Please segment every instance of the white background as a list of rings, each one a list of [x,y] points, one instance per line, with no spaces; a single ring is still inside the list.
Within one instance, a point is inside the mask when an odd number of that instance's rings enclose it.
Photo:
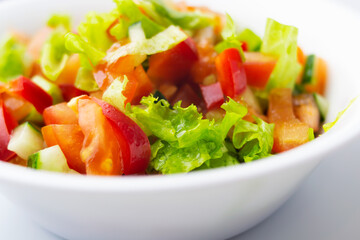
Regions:
[[[327,240],[347,240],[360,239],[360,143],[360,138],[341,151],[331,156],[320,164],[320,165],[302,185],[291,199],[272,216],[256,227],[241,235],[231,240],[302,240],[306,239]],[[60,239],[37,226],[33,223],[20,211],[0,194],[0,239],[13,240],[27,239],[48,240],[56,240]],[[360,0],[332,0],[342,2],[350,7],[355,8],[360,12]],[[341,42],[335,47],[341,47]]]

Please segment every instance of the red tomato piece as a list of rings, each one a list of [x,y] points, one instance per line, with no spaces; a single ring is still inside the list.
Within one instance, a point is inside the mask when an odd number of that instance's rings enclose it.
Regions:
[[[55,145],[59,145],[67,160],[67,162],[70,168],[80,173],[85,174],[86,172],[85,165],[80,156],[80,151],[81,151],[84,139],[84,135],[81,130],[78,124],[62,125],[56,125],[52,124],[54,125],[49,125],[42,128],[42,132],[45,141],[48,147],[54,146]]]
[[[104,115],[101,107],[89,98],[78,99],[79,125],[84,135],[84,140],[82,149],[80,153],[81,159],[85,163],[86,169],[86,173],[92,175],[121,175],[123,172],[123,166],[121,160],[121,156],[120,147],[117,138],[111,125]]]
[[[216,82],[215,84],[207,85],[200,85],[201,92],[206,105],[207,110],[210,110],[215,108],[219,108],[224,102],[224,96],[223,92],[221,88],[220,82]]]
[[[4,92],[2,96],[6,110],[18,121],[23,120],[31,111],[33,107],[30,103],[21,97],[16,95],[17,94],[12,94],[8,92]]]
[[[76,114],[72,109],[68,107],[66,103],[59,103],[61,104],[54,105],[49,107],[44,110],[43,115],[44,121],[46,125],[55,124],[78,124],[78,120]]]
[[[247,52],[249,48],[248,49],[248,45],[247,42],[242,42],[242,43],[241,47],[244,52]]]
[[[116,133],[117,139],[120,145],[122,162],[123,162],[124,172],[125,175],[135,174],[140,173],[144,173],[149,163],[151,154],[150,144],[148,139],[146,135],[140,127],[128,117],[123,113],[111,105],[107,103],[97,99],[92,99],[101,106],[104,115],[108,119],[112,126],[115,133]]]
[[[220,55],[217,56],[216,61],[216,68],[218,75],[218,79],[222,87],[222,89],[225,95],[233,98],[245,91],[247,83],[246,75],[244,67],[240,54],[238,50],[234,48],[224,50]]]
[[[178,84],[186,79],[189,75],[192,67],[194,63],[198,60],[198,54],[196,46],[194,42],[190,37],[173,48],[164,52],[153,55],[149,58],[149,68],[147,72],[151,80],[158,84],[165,83],[174,84]]]
[[[62,95],[65,101],[67,102],[71,100],[72,98],[77,97],[83,95],[88,95],[88,93],[77,88],[72,84],[60,84],[59,86],[62,92]]]
[[[263,89],[265,88],[272,72],[275,67],[277,60],[271,57],[269,57],[257,52],[246,52],[245,55],[246,60],[244,64],[244,68],[246,73],[247,81],[248,85],[256,88]]]
[[[135,94],[134,95],[132,100],[132,104],[139,104],[143,96],[147,96],[151,93],[152,93],[154,89],[154,85],[150,80],[148,76],[144,70],[144,68],[140,65],[141,66],[137,67],[133,73],[134,77],[136,78],[138,83]]]
[[[273,152],[278,153],[283,152],[303,144],[309,141],[309,126],[296,118],[294,113],[292,99],[292,89],[282,88],[284,89],[278,88],[280,89],[274,89],[270,92],[269,99],[269,105],[268,116],[270,122],[275,123]]]
[[[37,85],[30,80],[22,76],[10,82],[10,85],[13,92],[21,96],[26,100],[33,104],[36,109],[39,113],[43,113],[44,109],[52,105],[53,101],[52,97]]]
[[[197,105],[195,106],[200,106],[202,102],[201,98],[198,95],[194,90],[189,84],[186,84],[181,87],[171,101],[172,106],[173,105],[178,102],[181,101],[182,101],[181,106],[182,107],[184,108],[189,106],[192,104]]]
[[[307,92],[311,92],[312,93],[314,92],[319,94],[324,95],[327,82],[327,65],[325,61],[321,58],[317,57],[316,59],[315,68],[315,75],[316,83],[314,84],[305,85],[305,88]]]
[[[8,161],[16,154],[11,151],[8,150],[8,144],[10,140],[10,135],[12,130],[17,126],[17,122],[16,121],[7,111],[4,105],[3,99],[0,96],[0,161]]]

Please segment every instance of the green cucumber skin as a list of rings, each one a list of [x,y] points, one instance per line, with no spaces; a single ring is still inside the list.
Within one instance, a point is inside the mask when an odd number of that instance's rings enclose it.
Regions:
[[[307,58],[306,63],[304,69],[304,73],[302,81],[302,84],[314,84],[314,80],[315,69],[315,64],[316,56],[314,55],[309,55]]]
[[[39,153],[36,153],[34,154],[30,156],[29,155],[27,166],[34,169],[38,169],[38,163],[39,157]]]

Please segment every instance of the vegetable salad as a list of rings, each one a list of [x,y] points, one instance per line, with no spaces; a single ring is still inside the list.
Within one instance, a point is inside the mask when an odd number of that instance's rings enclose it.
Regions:
[[[0,45],[0,160],[41,170],[97,175],[172,174],[236,165],[253,161],[283,152],[313,140],[320,132],[327,110],[327,102],[323,95],[326,87],[327,71],[325,61],[316,55],[305,55],[298,45],[298,29],[278,22],[272,19],[267,19],[265,32],[262,39],[250,29],[239,29],[230,15],[218,13],[204,7],[189,6],[184,3],[165,3],[160,0],[114,0],[117,8],[107,13],[89,12],[77,28],[73,27],[69,16],[57,14],[50,16],[47,25],[31,36],[12,30]]]

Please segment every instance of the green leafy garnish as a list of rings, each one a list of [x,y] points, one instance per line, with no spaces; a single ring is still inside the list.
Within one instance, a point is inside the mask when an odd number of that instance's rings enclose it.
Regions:
[[[53,14],[50,18],[47,23],[48,26],[52,28],[56,28],[60,26],[61,26],[67,30],[67,31],[71,31],[71,20],[69,15]]]
[[[29,59],[27,59],[25,52],[26,52],[26,48],[23,44],[19,42],[12,36],[8,36],[1,42],[0,47],[0,82],[7,82],[21,75],[26,75],[29,67]]]
[[[227,14],[226,17],[226,24],[221,34],[223,41],[217,44],[215,47],[216,52],[220,53],[229,48],[234,48],[238,49],[241,57],[244,62],[245,58],[242,47],[242,43],[238,39],[236,26],[233,20],[229,14]]]
[[[266,88],[267,93],[274,88],[293,88],[296,80],[301,70],[301,65],[297,61],[297,41],[298,29],[294,27],[281,24],[272,19],[268,19],[265,34],[261,48],[261,52],[266,55],[270,55],[279,59],[271,75]]]
[[[242,42],[246,42],[248,46],[249,51],[259,51],[261,46],[262,42],[261,38],[257,35],[251,30],[249,29],[244,29],[237,37],[237,39]]]
[[[52,32],[50,36],[44,45],[42,49],[40,60],[40,64],[42,71],[47,78],[53,81],[55,81],[61,73],[64,68],[69,57],[69,53],[65,47],[65,40],[64,36],[67,31],[61,26]]]

